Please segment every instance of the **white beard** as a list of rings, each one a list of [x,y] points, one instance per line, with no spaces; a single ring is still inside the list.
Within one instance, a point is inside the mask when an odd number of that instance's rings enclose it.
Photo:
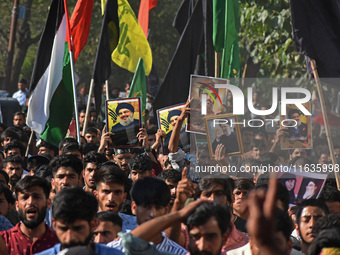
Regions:
[[[314,190],[313,189],[308,191],[306,189],[306,191],[303,196],[303,199],[307,199],[312,197],[314,194]]]
[[[134,122],[134,120],[133,115],[130,115],[128,119],[126,121],[122,120],[120,120],[120,124],[125,127],[129,125]]]

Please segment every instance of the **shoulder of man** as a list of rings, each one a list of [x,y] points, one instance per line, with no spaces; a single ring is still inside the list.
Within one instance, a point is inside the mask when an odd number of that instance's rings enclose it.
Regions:
[[[125,254],[121,251],[115,248],[104,245],[103,244],[95,243],[95,250],[98,255],[122,255]]]

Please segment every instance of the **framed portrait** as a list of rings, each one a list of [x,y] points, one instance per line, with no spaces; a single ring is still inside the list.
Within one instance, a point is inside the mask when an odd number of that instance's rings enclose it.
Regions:
[[[185,107],[185,104],[179,104],[172,106],[168,107],[157,110],[158,127],[165,132],[166,136],[165,138],[162,138],[161,143],[163,151],[163,154],[168,154],[169,152],[168,147],[170,139],[171,136],[174,128],[177,122],[178,117],[180,116],[182,111]],[[181,149],[185,151],[189,151],[190,149],[190,133],[186,132],[186,128],[187,118],[183,123],[181,129],[179,145],[178,145]]]
[[[243,149],[240,130],[239,126],[234,124],[238,122],[236,115],[230,114],[221,114],[223,115],[209,116],[204,118],[205,125],[207,132],[207,138],[210,156],[211,158],[215,158],[215,151],[218,145],[221,144],[225,147],[225,156],[235,156],[243,154]]]
[[[281,149],[289,149],[293,148],[308,149],[312,149],[312,139],[311,132],[312,128],[311,123],[311,116],[307,116],[302,113],[300,109],[295,106],[297,105],[287,105],[286,114],[285,116],[281,114],[280,116],[281,128],[282,126],[282,121],[288,130],[288,136],[282,137],[281,140]],[[303,106],[309,111],[311,111],[310,103],[304,103]]]
[[[292,168],[287,171],[279,173],[279,182],[288,190],[289,196],[289,205],[293,205],[303,200],[313,198],[318,198],[319,195],[324,185],[325,181],[328,175],[324,173],[317,173],[301,171],[297,169]]]
[[[228,112],[227,95],[227,88],[215,88],[215,84],[227,84],[228,80],[211,77],[192,75],[191,76],[189,94],[189,98],[193,98],[190,104],[190,114],[188,118],[187,131],[190,132],[202,134],[206,134],[206,131],[203,119],[206,116],[212,116]],[[206,114],[202,116],[202,97],[206,98]],[[233,103],[230,98],[229,103]]]
[[[115,134],[111,136],[112,142],[111,147],[131,147],[140,146],[137,136],[139,130],[142,126],[141,115],[141,107],[140,98],[128,98],[124,99],[106,100],[106,111],[107,131]]]

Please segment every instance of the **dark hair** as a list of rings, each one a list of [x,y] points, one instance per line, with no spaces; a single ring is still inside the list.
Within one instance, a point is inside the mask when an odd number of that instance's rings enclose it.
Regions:
[[[232,191],[230,183],[227,178],[217,178],[215,175],[212,177],[208,175],[206,175],[201,179],[199,183],[199,187],[200,191],[204,192],[204,191],[212,189],[213,187],[217,185],[221,185],[223,188],[224,193],[226,196],[229,203],[232,203]]]
[[[3,159],[3,165],[4,169],[6,167],[8,163],[14,163],[21,164],[22,167],[23,163],[23,159],[18,155],[11,155]]]
[[[118,225],[121,229],[122,227],[122,221],[121,217],[114,212],[110,211],[103,211],[99,213],[98,212],[96,218],[101,221],[109,221],[113,223],[114,225]]]
[[[21,83],[27,85],[27,80],[23,78],[21,78],[18,83]]]
[[[278,209],[277,208],[276,226],[276,232],[282,232],[287,241],[288,241],[292,232],[294,228],[293,223],[286,210],[285,211]]]
[[[6,171],[5,173],[5,171],[1,169],[0,172],[0,174],[4,176],[5,179],[7,184],[8,184],[9,180],[9,176],[8,175]]]
[[[81,152],[79,153],[82,154],[82,150],[79,144],[77,143],[71,143],[64,145],[65,146],[61,149],[62,153],[62,154],[66,154],[72,152],[77,151]]]
[[[4,194],[4,195],[8,203],[14,204],[15,200],[13,196],[12,190],[11,192],[10,189],[2,184],[0,184],[0,196],[3,192]]]
[[[98,151],[99,145],[94,143],[84,143],[86,144],[82,144],[81,147],[82,154],[85,155],[91,152],[93,152]]]
[[[47,157],[40,154],[41,155],[36,155],[29,158],[28,157],[27,166],[27,170],[29,171],[34,170],[38,170],[40,166],[44,165],[48,165],[50,163],[50,159]]]
[[[74,155],[58,155],[58,156],[54,158],[51,162],[49,166],[51,168],[53,176],[55,176],[56,173],[60,167],[71,167],[79,176],[79,178],[81,173],[83,169],[83,168],[81,160]]]
[[[25,155],[25,151],[26,149],[24,145],[20,142],[17,140],[15,140],[10,142],[5,146],[4,151],[7,154],[9,150],[10,150],[14,149],[19,148],[20,152],[20,155],[23,156]]]
[[[277,198],[279,200],[283,203],[284,210],[287,211],[289,207],[290,198],[289,195],[288,190],[280,183],[278,183],[278,187]],[[266,184],[262,183],[264,184],[256,184],[255,189],[256,190],[262,189],[266,191],[268,190],[268,186],[267,182]]]
[[[250,147],[252,149],[256,147],[257,148],[262,148],[262,149],[266,148],[266,147],[265,143],[261,140],[257,139],[253,139],[251,142]]]
[[[94,127],[88,127],[85,132],[85,134],[91,133],[95,133],[97,135],[98,134],[98,130]]]
[[[4,141],[7,137],[11,137],[14,140],[20,140],[20,138],[19,134],[15,131],[14,132],[13,128],[7,128],[6,131],[5,129],[1,135],[1,142],[5,142]]]
[[[14,116],[18,116],[21,115],[24,119],[26,117],[25,113],[21,112],[15,112],[13,116],[14,118]]]
[[[147,171],[151,171],[152,169],[153,164],[151,158],[148,156],[144,154],[138,154],[131,158],[131,159],[128,164],[131,171],[132,170],[137,170],[145,172]]]
[[[38,177],[45,178],[51,185],[51,181],[53,177],[52,171],[49,167],[49,165],[44,165],[40,166],[37,170],[37,172],[33,175]]]
[[[83,167],[85,168],[88,163],[92,163],[96,164],[98,168],[103,164],[103,163],[108,161],[104,154],[101,153],[97,153],[93,151],[90,151],[92,152],[87,153],[84,158],[83,161]]]
[[[181,173],[178,171],[174,169],[167,169],[163,171],[158,175],[158,178],[164,181],[166,181],[166,180],[173,183],[178,183],[181,179]]]
[[[70,187],[63,189],[57,193],[53,201],[52,208],[52,212],[54,220],[62,220],[68,223],[72,223],[78,220],[85,220],[89,222],[96,216],[97,211],[98,207],[98,203],[96,199],[92,193],[84,191],[81,187]]]
[[[59,149],[61,152],[63,148],[66,144],[73,143],[77,143],[77,140],[74,138],[64,138],[64,139],[60,141],[59,145]]]
[[[15,192],[17,199],[18,197],[18,192],[23,193],[27,191],[31,188],[37,186],[42,188],[47,200],[49,197],[49,195],[51,188],[47,180],[43,178],[35,176],[26,176],[26,177],[18,181],[16,185],[15,186]]]
[[[158,129],[155,127],[151,127],[153,128],[147,129],[147,134],[150,135],[155,135],[157,133]]]
[[[331,228],[335,227],[340,228],[340,214],[336,214],[332,213],[322,217],[318,220],[316,222],[313,226],[313,233],[317,234],[323,230],[331,229]]]
[[[169,203],[171,198],[170,191],[168,187],[163,180],[158,179],[154,177],[146,177],[142,179],[135,182],[132,188],[131,193],[132,200],[139,206],[157,205],[162,206],[167,206]]]
[[[319,196],[319,199],[325,202],[340,202],[340,191],[335,188],[331,186],[326,186],[326,184],[323,188],[323,189]]]
[[[255,186],[253,182],[251,180],[247,179],[238,179],[234,182],[235,184],[234,189],[247,190],[249,191],[250,190],[254,188]]]
[[[203,203],[197,207],[187,219],[186,225],[187,225],[190,231],[193,227],[197,227],[200,226],[204,224],[210,219],[214,216],[218,223],[218,225],[222,235],[226,232],[229,225],[231,216],[229,210],[224,206],[214,203]]]
[[[313,241],[310,246],[308,250],[308,254],[311,255],[317,255],[321,254],[322,249],[325,248],[340,248],[340,228],[332,228],[330,229],[321,231]]]
[[[300,224],[300,220],[302,212],[304,208],[309,206],[312,207],[317,207],[324,211],[324,212],[326,215],[329,214],[329,210],[327,206],[323,201],[316,199],[307,199],[309,200],[305,200],[299,204],[297,209],[296,212],[296,221],[298,225]]]
[[[53,150],[54,151],[54,155],[57,156],[58,154],[58,147],[55,146],[51,144],[46,141],[41,139],[38,146],[37,147],[38,149],[42,147],[44,147],[50,150]]]
[[[104,165],[95,171],[93,178],[95,182],[96,187],[97,191],[101,183],[110,183],[110,182],[119,184],[124,186],[124,190],[126,191],[126,186],[128,182],[128,179],[124,171],[121,169],[116,165],[112,164],[108,165]]]

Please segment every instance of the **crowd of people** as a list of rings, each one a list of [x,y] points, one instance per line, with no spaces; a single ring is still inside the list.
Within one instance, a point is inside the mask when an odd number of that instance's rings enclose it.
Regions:
[[[294,176],[287,175],[278,181],[273,174],[262,170],[262,166],[300,166],[311,164],[330,164],[327,141],[321,137],[314,138],[312,150],[292,149],[287,152],[279,149],[279,140],[289,132],[284,128],[279,128],[275,134],[267,133],[265,129],[245,127],[240,129],[244,151],[242,156],[229,158],[225,154],[225,144],[216,144],[214,160],[209,155],[208,147],[205,143],[186,153],[178,147],[182,124],[191,112],[189,101],[177,119],[168,142],[168,155],[163,154],[160,144],[164,134],[157,126],[152,118],[147,118],[146,125],[138,131],[137,138],[142,146],[136,147],[113,148],[111,144],[115,134],[107,131],[104,123],[99,121],[94,110],[79,144],[73,137],[62,139],[58,147],[34,136],[29,140],[31,132],[25,123],[25,114],[21,112],[15,113],[11,127],[0,124],[1,147],[0,158],[3,168],[0,173],[0,254],[194,254],[270,254],[340,254],[340,193],[337,189],[335,177],[329,174],[318,198],[303,194],[299,197],[292,193],[296,180]],[[210,174],[195,173],[197,165],[244,166],[256,166],[256,171],[245,172],[241,171]],[[334,146],[336,158],[340,158],[340,146]],[[80,126],[83,127],[82,111],[80,113]],[[313,185],[310,180],[306,185]]]

